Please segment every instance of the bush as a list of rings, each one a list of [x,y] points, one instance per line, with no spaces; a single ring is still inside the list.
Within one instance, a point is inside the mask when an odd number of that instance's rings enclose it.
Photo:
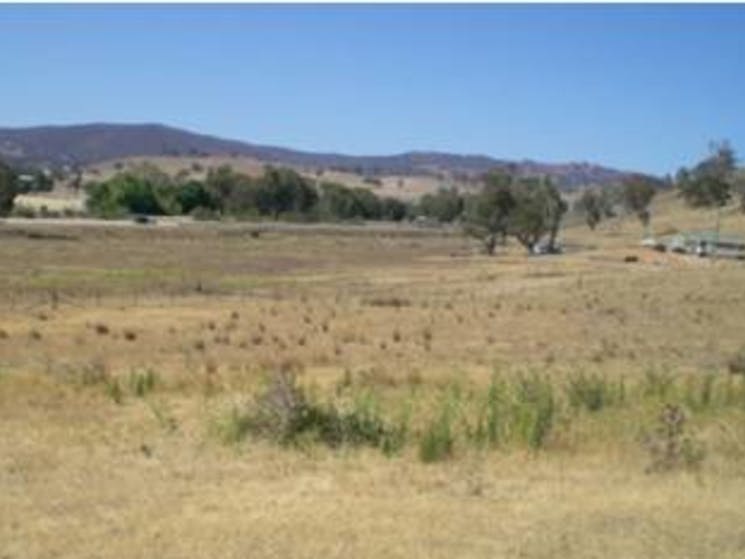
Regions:
[[[180,213],[179,202],[177,198],[178,192],[170,177],[152,165],[144,164],[137,168],[116,174],[109,181],[89,183],[86,188],[88,193],[87,205],[91,213],[104,217],[116,217],[128,214],[155,215],[166,215]]]
[[[332,404],[322,405],[312,401],[297,382],[297,373],[290,367],[282,367],[271,376],[265,389],[259,394],[250,410],[243,417],[245,421],[245,431],[285,444],[296,444],[305,439],[314,440],[333,448],[345,445],[357,446],[364,445],[390,448],[395,447],[396,431],[387,426],[380,416],[375,406],[370,399],[357,400],[350,411],[341,410]]]
[[[117,378],[108,378],[105,386],[107,395],[111,398],[113,402],[119,405],[123,402],[123,391],[119,382]]]
[[[495,448],[501,443],[505,434],[506,409],[507,385],[495,376],[492,379],[478,417],[476,427],[470,434],[470,438],[475,442],[477,446],[486,446],[490,448]]]
[[[448,223],[453,221],[460,217],[464,210],[464,200],[455,189],[440,189],[437,193],[424,195],[419,202],[418,209],[419,214],[436,220],[443,223]]]
[[[225,444],[236,444],[242,441],[248,433],[251,425],[251,421],[249,417],[244,411],[234,405],[227,414],[219,418],[213,426],[213,430],[217,437]]]
[[[443,460],[452,456],[455,445],[455,435],[453,427],[456,415],[457,397],[454,392],[450,392],[442,401],[439,412],[433,421],[427,426],[422,434],[419,446],[419,456],[422,462],[429,463]]]
[[[665,472],[680,468],[691,469],[699,469],[705,457],[705,450],[686,430],[687,415],[680,406],[666,404],[658,417],[657,425],[651,434],[646,435],[644,442],[652,460],[646,472]]]
[[[685,402],[691,409],[698,410],[702,410],[707,409],[713,406],[715,402],[716,375],[713,373],[707,373],[702,375],[694,375],[687,377],[685,385]]]
[[[588,411],[593,412],[597,412],[608,406],[616,404],[623,400],[625,393],[625,387],[622,380],[615,386],[602,376],[597,374],[587,374],[583,372],[571,377],[566,387],[566,393],[570,406],[576,409],[583,408]]]
[[[533,449],[538,449],[544,446],[555,421],[557,408],[552,384],[544,378],[537,375],[519,378],[516,387],[516,421],[517,431],[521,438]]]
[[[674,383],[674,380],[673,376],[666,372],[660,372],[653,369],[646,370],[643,386],[643,392],[645,396],[650,397],[664,399],[669,393],[673,387]]]
[[[141,398],[145,396],[155,388],[157,378],[155,373],[152,370],[148,369],[144,371],[131,371],[129,378],[129,387],[132,394]]]

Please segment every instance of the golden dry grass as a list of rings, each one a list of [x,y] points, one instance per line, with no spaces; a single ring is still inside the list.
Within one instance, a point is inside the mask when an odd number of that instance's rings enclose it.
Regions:
[[[467,241],[457,235],[273,232],[254,239],[245,227],[200,225],[172,229],[75,228],[50,225],[0,227],[0,557],[610,557],[744,557],[745,549],[745,406],[692,411],[692,428],[708,450],[701,470],[645,474],[649,459],[638,438],[657,413],[656,403],[564,417],[546,449],[535,452],[519,445],[487,452],[458,441],[453,460],[422,465],[413,444],[391,459],[372,449],[285,448],[251,438],[227,447],[213,433],[215,423],[229,406],[251,400],[264,372],[288,360],[304,366],[303,384],[330,396],[346,375],[393,407],[409,398],[425,414],[453,382],[475,393],[487,385],[495,369],[506,375],[536,371],[560,382],[581,370],[641,384],[649,371],[666,371],[678,380],[709,372],[725,380],[727,359],[745,342],[745,270],[741,263],[703,261],[639,250],[639,223],[621,220],[603,225],[595,236],[579,226],[564,232],[569,252],[562,257],[528,258],[514,246],[493,259],[476,255]],[[131,371],[150,368],[159,375],[156,390],[141,399],[127,392],[119,406],[107,395],[102,377],[126,380]],[[656,228],[705,227],[709,217],[663,197],[656,214]],[[745,218],[732,213],[723,221],[728,231],[745,231]],[[639,263],[623,263],[627,254],[639,255]]]

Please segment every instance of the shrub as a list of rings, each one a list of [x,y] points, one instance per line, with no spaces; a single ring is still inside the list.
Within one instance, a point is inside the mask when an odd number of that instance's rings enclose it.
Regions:
[[[441,403],[440,410],[436,417],[427,426],[421,436],[419,447],[419,456],[422,462],[429,463],[443,460],[452,456],[455,444],[455,435],[453,427],[456,413],[457,396],[454,392],[450,392]]]
[[[110,381],[109,380],[109,373],[106,365],[103,361],[95,360],[81,367],[79,374],[79,382],[84,386],[91,386]]]
[[[144,371],[132,371],[129,376],[129,387],[132,394],[140,398],[145,396],[155,388],[157,378],[155,373],[152,370],[148,369]]]
[[[377,408],[370,399],[357,400],[350,411],[342,411],[332,404],[322,405],[312,401],[297,382],[297,373],[291,366],[283,366],[270,377],[266,387],[256,398],[253,406],[245,416],[246,424],[246,431],[285,444],[295,444],[304,439],[315,440],[333,448],[345,445],[391,446],[395,438],[395,431],[388,427],[379,415]]]
[[[685,387],[685,402],[691,409],[698,410],[703,410],[709,408],[714,404],[716,383],[716,376],[713,372],[702,375],[689,376],[686,380]]]
[[[516,422],[517,432],[524,441],[533,449],[538,449],[544,446],[555,420],[556,412],[556,403],[552,384],[544,378],[534,374],[533,376],[519,378],[516,387]]]
[[[618,385],[614,386],[605,378],[601,375],[597,374],[587,374],[583,372],[571,377],[566,387],[566,393],[570,406],[576,409],[583,408],[588,411],[593,412],[597,412],[608,406],[618,403],[623,397],[625,391],[623,381],[620,381]]]
[[[117,378],[108,378],[105,385],[106,393],[112,400],[115,404],[120,405],[123,401],[123,391],[119,382]]]
[[[381,445],[381,449],[386,456],[392,456],[400,452],[406,443],[409,433],[409,426],[411,415],[411,406],[407,403],[402,409],[399,417],[394,427],[387,429],[383,437]]]
[[[251,421],[248,415],[242,410],[234,405],[227,414],[219,418],[213,425],[213,431],[222,442],[226,444],[236,444],[242,441],[249,432]]]
[[[505,407],[507,392],[507,388],[506,384],[495,376],[493,376],[491,381],[476,424],[476,427],[470,434],[471,439],[475,442],[477,446],[487,446],[491,448],[495,448],[501,443],[504,436],[504,424],[507,420]]]
[[[687,416],[681,407],[676,405],[666,404],[658,417],[657,425],[653,432],[645,437],[644,443],[651,456],[651,464],[647,467],[647,472],[665,472],[680,468],[693,469],[699,469],[705,457],[705,450],[685,429]]]
[[[645,396],[663,399],[668,395],[674,384],[674,380],[673,376],[666,372],[659,372],[653,369],[646,370],[643,386],[643,392]]]

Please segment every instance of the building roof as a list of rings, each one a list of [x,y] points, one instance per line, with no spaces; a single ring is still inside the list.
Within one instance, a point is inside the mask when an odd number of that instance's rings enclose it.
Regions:
[[[711,243],[715,243],[738,244],[745,245],[745,238],[724,234],[719,234],[715,231],[697,231],[695,232],[683,232],[673,237],[683,240],[685,242],[691,242],[696,243],[700,242]]]

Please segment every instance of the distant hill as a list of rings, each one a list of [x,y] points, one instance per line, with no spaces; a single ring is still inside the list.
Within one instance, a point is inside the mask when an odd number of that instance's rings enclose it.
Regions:
[[[432,176],[445,174],[457,178],[474,177],[495,168],[507,168],[520,175],[549,175],[563,188],[569,189],[588,184],[605,185],[616,182],[629,173],[605,167],[584,163],[553,164],[530,161],[507,161],[480,155],[464,155],[436,152],[412,152],[383,156],[354,156],[331,153],[314,153],[219,138],[157,124],[85,124],[65,126],[46,126],[27,128],[0,128],[0,158],[23,164],[57,167],[68,165],[86,166],[108,160],[137,156],[175,156],[238,155],[254,158],[262,162],[311,169],[338,170],[368,176],[400,175],[407,176],[423,175]]]

